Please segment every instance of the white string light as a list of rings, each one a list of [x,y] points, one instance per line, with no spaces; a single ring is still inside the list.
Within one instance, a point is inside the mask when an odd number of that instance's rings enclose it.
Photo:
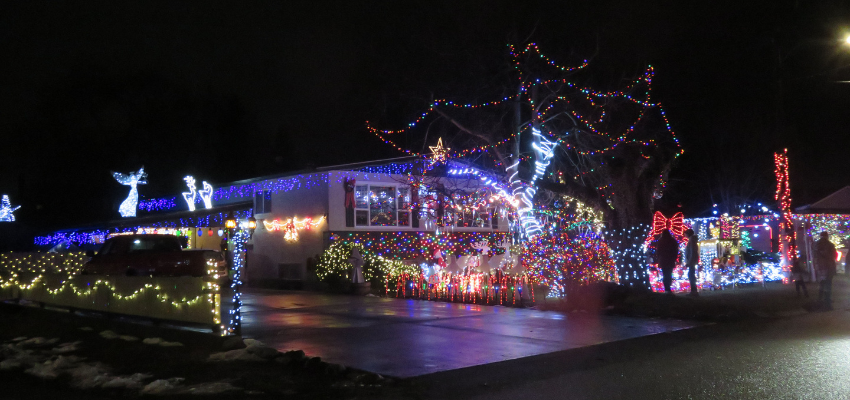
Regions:
[[[112,173],[114,178],[122,185],[126,185],[131,187],[129,195],[119,207],[119,212],[122,217],[135,217],[136,215],[138,200],[138,196],[137,185],[142,184],[146,184],[146,178],[147,176],[142,166],[138,172],[131,172],[126,175],[121,173],[115,172]]]
[[[9,196],[4,194],[2,197],[2,204],[0,204],[0,222],[15,222],[14,212],[22,206],[11,207]]]

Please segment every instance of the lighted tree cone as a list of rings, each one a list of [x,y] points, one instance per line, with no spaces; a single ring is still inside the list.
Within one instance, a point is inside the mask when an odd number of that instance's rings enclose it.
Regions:
[[[596,235],[592,235],[571,237],[565,233],[550,234],[540,235],[527,242],[522,252],[522,262],[529,274],[537,281],[549,287],[551,291],[560,296],[567,295],[572,287],[603,281],[616,281],[615,265],[606,242]]]

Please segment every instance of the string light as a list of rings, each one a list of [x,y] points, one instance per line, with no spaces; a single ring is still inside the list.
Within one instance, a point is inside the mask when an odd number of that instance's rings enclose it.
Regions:
[[[0,222],[15,222],[15,217],[13,213],[22,206],[18,206],[12,207],[10,201],[9,196],[4,194],[2,197],[2,203],[0,203]]]
[[[192,175],[184,177],[190,192],[183,192],[182,195],[184,199],[187,203],[190,211],[195,211],[196,207],[195,204],[199,196],[207,210],[212,208],[212,204],[211,197],[213,193],[213,188],[208,182],[204,181],[202,183],[203,189],[199,191],[196,188],[196,180]]]
[[[442,138],[439,138],[437,146],[429,146],[432,152],[430,160],[432,164],[445,163],[447,156],[449,150],[452,150],[450,148],[444,147],[442,142]]]
[[[195,205],[197,194],[196,186],[195,183],[195,179],[191,176],[187,176],[183,179],[186,181],[187,185],[191,192],[183,192],[182,195],[188,205],[190,211],[195,211]]]
[[[180,219],[150,223],[146,225],[142,225],[119,227],[115,227],[107,229],[82,230],[58,232],[44,236],[38,236],[33,239],[36,246],[51,246],[63,242],[73,243],[77,245],[88,244],[100,244],[110,235],[116,233],[135,233],[142,229],[144,230],[152,228],[186,228],[190,227],[197,228],[215,226],[223,226],[224,222],[228,215],[225,213],[217,213],[204,216],[178,218]],[[242,220],[246,219],[252,215],[252,209],[247,209],[234,212],[236,218]]]
[[[793,226],[793,215],[791,212],[791,194],[789,175],[789,163],[787,153],[787,148],[782,153],[776,152],[774,156],[776,181],[777,183],[775,196],[781,216],[779,227],[779,249],[784,261],[786,265],[790,265],[792,258],[797,256],[796,241],[796,232]]]
[[[299,220],[295,217],[286,220],[282,222],[278,219],[271,221],[262,221],[267,231],[284,231],[284,239],[287,241],[297,241],[299,236],[298,232],[302,230],[317,228],[325,219],[324,215],[315,219],[308,217]]]
[[[119,212],[122,217],[135,217],[138,203],[138,196],[137,185],[142,184],[147,184],[146,179],[147,175],[144,171],[144,167],[141,167],[138,172],[131,172],[126,175],[121,173],[115,172],[112,173],[113,177],[122,185],[126,185],[131,187],[129,195],[121,204],[119,208]]]

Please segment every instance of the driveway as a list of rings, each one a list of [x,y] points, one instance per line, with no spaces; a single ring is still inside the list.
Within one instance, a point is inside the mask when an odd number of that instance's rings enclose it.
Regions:
[[[395,377],[409,377],[520,358],[689,328],[701,323],[676,320],[658,320],[557,312],[494,306],[358,296],[346,296],[300,291],[247,290],[243,295],[243,337],[257,339],[280,350],[300,349],[311,356],[318,356],[327,361]]]

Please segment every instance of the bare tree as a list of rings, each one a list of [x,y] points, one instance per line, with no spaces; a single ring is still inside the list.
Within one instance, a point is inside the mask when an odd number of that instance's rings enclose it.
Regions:
[[[646,238],[634,234],[636,225],[650,222],[655,201],[661,198],[668,173],[681,150],[660,105],[651,100],[650,84],[653,74],[651,67],[614,90],[593,89],[589,84],[594,77],[587,68],[589,61],[585,60],[574,66],[560,65],[545,55],[533,43],[520,48],[511,47],[510,56],[511,77],[489,102],[462,104],[446,100],[434,100],[415,126],[425,124],[432,144],[435,134],[447,141],[452,148],[467,150],[451,152],[457,157],[461,156],[486,168],[501,169],[514,188],[520,188],[525,184],[512,178],[518,177],[527,184],[534,178],[539,178],[532,191],[536,203],[554,198],[551,194],[566,194],[604,212],[609,235],[609,244],[617,254],[618,272],[622,283],[633,285],[648,285],[648,279],[640,255],[632,250]],[[541,141],[557,143],[551,165],[541,160]],[[397,132],[372,130],[388,141]]]

